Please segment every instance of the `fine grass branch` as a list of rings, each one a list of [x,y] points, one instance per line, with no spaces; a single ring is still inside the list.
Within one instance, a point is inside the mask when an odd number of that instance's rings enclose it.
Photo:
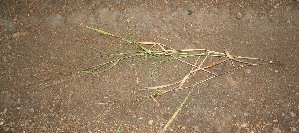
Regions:
[[[174,49],[166,45],[161,43],[151,42],[146,42],[131,40],[106,31],[98,28],[81,24],[81,26],[107,36],[118,39],[130,44],[136,45],[140,50],[135,52],[127,52],[117,53],[110,56],[117,56],[117,59],[101,64],[97,66],[86,69],[82,71],[83,75],[90,74],[95,75],[112,69],[119,65],[119,62],[133,57],[139,56],[143,56],[147,58],[155,58],[153,57],[166,58],[159,63],[170,61],[177,61],[192,67],[192,71],[180,80],[175,82],[151,87],[146,87],[146,89],[151,90],[157,92],[150,95],[136,100],[138,101],[143,99],[152,98],[163,95],[167,93],[178,91],[184,89],[192,88],[198,85],[211,80],[218,77],[228,74],[246,67],[253,66],[263,65],[268,64],[274,64],[274,61],[269,61],[259,58],[252,57],[231,55],[228,51],[220,52],[210,50],[206,49]],[[197,71],[201,71],[210,76],[204,79],[194,83],[190,86],[185,86],[185,82],[187,82],[191,77],[195,75]],[[216,67],[227,62],[230,61],[233,68],[218,74],[211,71],[209,69]],[[205,57],[199,66],[196,61],[195,63],[185,61],[182,59],[189,58],[190,57]],[[203,66],[203,62],[208,58],[218,58],[222,61],[217,61]],[[165,89],[172,86],[177,86],[170,89]],[[238,64],[237,66],[234,64]]]
[[[175,119],[175,117],[176,119],[179,113],[180,112],[187,101],[192,91],[193,90],[191,90],[181,103],[177,109],[173,114],[166,124],[164,125],[163,130],[164,131],[168,130],[167,129],[170,125]]]
[[[114,68],[118,65],[120,61],[135,57],[158,58],[162,58],[162,60],[158,63],[162,63],[170,61],[176,61],[186,65],[193,68],[184,76],[180,80],[169,83],[156,86],[150,86],[139,90],[147,90],[151,92],[150,95],[142,97],[135,101],[141,101],[147,99],[152,99],[160,106],[159,102],[154,98],[161,96],[168,93],[175,92],[185,89],[191,89],[186,97],[182,101],[170,118],[164,126],[162,130],[166,131],[171,124],[178,116],[180,112],[183,108],[190,96],[193,90],[196,86],[206,82],[241,69],[248,67],[271,64],[276,64],[277,62],[273,61],[269,61],[264,59],[252,57],[232,55],[226,50],[222,52],[213,51],[208,49],[175,49],[161,43],[131,40],[131,37],[122,37],[117,35],[98,28],[81,24],[81,26],[94,31],[103,35],[109,36],[116,39],[119,39],[127,43],[135,45],[140,49],[135,52],[129,52],[125,51],[118,53],[111,54],[110,56],[116,57],[116,59],[101,64],[81,71],[82,75],[90,74],[95,75],[105,72]],[[217,73],[210,70],[220,66],[220,64],[230,63],[233,68],[226,69],[223,72]],[[200,71],[206,75],[200,75],[200,77],[206,77],[188,86],[186,84],[190,78],[199,73]],[[196,61],[192,62],[187,61],[183,59],[190,58],[191,57],[197,57]],[[119,133],[120,132],[122,125],[121,123],[115,132]],[[202,57],[204,57],[201,62],[202,63],[197,64]],[[205,62],[209,58],[213,62]],[[220,60],[215,61],[215,58],[220,59]]]
[[[93,27],[89,26],[87,26],[81,23],[81,27],[82,26],[86,28],[97,32],[101,34],[117,38],[122,40],[130,44],[134,44],[147,53],[151,53],[150,52],[146,47],[142,46],[139,42],[133,41],[123,37],[119,36],[116,35],[106,31]]]

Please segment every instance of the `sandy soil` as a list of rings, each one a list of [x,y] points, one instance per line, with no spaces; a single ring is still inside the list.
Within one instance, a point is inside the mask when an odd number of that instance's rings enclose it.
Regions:
[[[0,0],[0,60],[0,132],[115,132],[122,122],[121,132],[159,132],[170,118],[189,91],[188,89],[167,94],[157,98],[159,105],[152,99],[146,99],[140,105],[133,102],[136,98],[149,94],[138,89],[148,86],[162,85],[176,81],[188,73],[190,68],[182,66],[177,62],[170,62],[160,65],[155,63],[156,59],[150,60],[143,58],[132,58],[122,62],[115,69],[94,76],[88,75],[78,78],[71,78],[80,70],[106,62],[114,58],[106,54],[118,52],[133,51],[135,48],[119,40],[104,36],[80,26],[81,22],[86,25],[95,26],[118,35],[131,37],[139,41],[153,41],[163,43],[176,49],[191,48],[203,48],[216,51],[229,50],[231,54],[247,56],[279,61],[280,65],[264,65],[245,68],[196,86],[185,106],[166,132],[271,132],[275,133],[286,132],[299,132],[299,69],[299,0],[280,0],[247,2],[231,0],[175,1],[129,1],[125,0],[104,2],[99,0],[86,2],[79,1],[73,2],[65,0],[49,0],[41,2],[30,0],[25,2],[20,0]],[[192,80],[196,81],[202,76],[195,76]]]

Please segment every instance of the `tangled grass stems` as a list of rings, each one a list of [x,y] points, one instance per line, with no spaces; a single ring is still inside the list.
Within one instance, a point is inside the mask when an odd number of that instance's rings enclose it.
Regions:
[[[207,53],[207,54],[204,59],[203,59],[199,65],[197,65],[198,62],[200,58],[200,55],[196,60],[194,66],[186,76],[185,74],[185,76],[181,81],[177,89],[178,90],[182,89],[182,87],[185,83],[187,79],[188,80],[191,76],[195,75],[196,72],[200,70],[202,70],[202,66],[204,62],[205,62],[209,55],[209,53]],[[168,121],[165,126],[164,125],[163,131],[166,131],[169,126],[174,120],[177,116],[178,114],[182,109],[182,108],[188,99],[190,95],[193,90],[193,87],[189,92],[188,94],[180,105],[176,111]]]
[[[102,65],[95,67],[82,71],[85,74],[98,74],[112,69],[118,65],[120,61],[133,57],[137,56],[145,56],[150,58],[157,57],[167,57],[167,59],[160,62],[164,63],[163,62],[175,60],[193,67],[197,71],[194,71],[188,75],[187,75],[181,80],[173,83],[167,84],[151,87],[145,87],[152,90],[166,88],[174,85],[179,84],[178,88],[175,89],[165,90],[140,99],[152,97],[156,97],[171,92],[189,88],[198,85],[215,78],[232,72],[238,70],[247,66],[254,66],[264,64],[268,64],[275,63],[272,61],[268,61],[258,58],[247,57],[241,56],[236,56],[232,55],[226,51],[222,52],[219,52],[206,49],[185,49],[177,50],[170,47],[164,44],[153,42],[140,42],[128,39],[94,27],[88,26],[82,24],[80,25],[86,28],[95,31],[101,34],[120,39],[130,44],[133,44],[139,47],[142,51],[132,52],[124,52],[111,55],[114,56],[124,56],[123,58],[119,58],[115,60],[104,63]],[[198,57],[205,56],[207,59],[207,56],[211,57],[215,57],[224,58],[222,61],[216,62],[207,66],[203,67],[199,67],[189,62],[182,60],[183,58],[194,57]],[[242,64],[232,69],[222,73],[218,74],[212,72],[206,69],[208,69],[224,63],[231,60],[232,65],[234,65],[233,61]],[[195,83],[191,86],[183,87],[184,83],[198,71],[202,71],[212,75],[205,79]],[[250,60],[262,61],[262,63],[251,63],[243,59]],[[153,49],[158,47],[158,50],[153,50]],[[147,46],[151,46],[150,48],[146,48]],[[108,67],[103,67],[109,64]]]
[[[85,74],[98,74],[112,69],[118,65],[120,61],[137,56],[144,56],[148,58],[161,58],[165,57],[166,58],[158,63],[162,63],[175,60],[179,62],[187,65],[193,68],[180,80],[172,83],[164,84],[156,86],[149,87],[145,87],[145,89],[139,89],[142,90],[150,90],[152,94],[147,96],[141,97],[135,101],[141,101],[146,99],[151,98],[158,103],[155,97],[161,96],[171,92],[175,92],[180,90],[192,88],[176,110],[168,121],[163,127],[163,131],[166,131],[169,126],[175,119],[178,115],[189,98],[195,86],[199,85],[206,82],[218,77],[228,74],[246,67],[270,64],[275,64],[275,61],[269,61],[264,59],[252,57],[231,55],[228,51],[220,52],[210,50],[206,49],[183,49],[177,50],[170,47],[164,44],[153,42],[141,42],[130,40],[130,38],[125,38],[97,28],[88,26],[81,24],[81,25],[88,29],[92,30],[104,35],[123,40],[123,41],[137,46],[142,50],[135,52],[125,52],[113,54],[110,56],[123,56],[122,58],[118,58],[112,61],[107,62],[95,67],[90,68],[81,72]],[[199,71],[201,71],[205,73],[211,75],[206,78],[194,83],[189,86],[185,86],[185,83]],[[229,61],[230,61],[233,68],[220,73],[215,73],[207,69],[216,67]],[[207,58],[217,58],[217,57],[221,59],[221,61],[213,62],[205,66],[203,66]],[[193,63],[188,62],[182,59],[188,58],[191,57],[197,57],[197,60]],[[205,57],[200,64],[197,64],[200,58],[201,57]],[[121,125],[117,128],[117,132],[120,132]],[[239,64],[236,67],[235,64]],[[171,87],[171,89],[165,89]],[[156,48],[156,50],[152,49]]]

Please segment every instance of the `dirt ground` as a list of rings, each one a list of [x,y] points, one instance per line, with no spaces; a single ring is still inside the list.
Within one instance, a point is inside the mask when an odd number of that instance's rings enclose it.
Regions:
[[[48,0],[44,1],[0,0],[0,50],[1,63],[0,68],[0,132],[115,132],[121,124],[120,132],[159,132],[170,118],[189,91],[186,89],[161,96],[156,98],[160,106],[152,99],[145,99],[140,105],[133,102],[136,98],[149,94],[137,89],[170,83],[180,79],[189,72],[189,68],[180,65],[176,62],[168,62],[162,65],[155,64],[155,60],[147,60],[143,58],[132,58],[120,63],[115,69],[94,76],[88,75],[73,79],[73,75],[83,69],[100,64],[115,58],[107,55],[110,53],[131,51],[135,49],[119,40],[104,36],[80,26],[81,22],[86,25],[95,26],[118,35],[131,37],[139,41],[151,41],[163,43],[176,49],[191,48],[203,48],[221,52],[227,49],[234,55],[247,56],[279,61],[279,65],[264,65],[245,68],[196,86],[184,107],[166,132],[249,132],[253,133],[264,132],[280,133],[287,132],[299,132],[299,9],[299,0],[243,1],[230,0],[174,1],[165,0],[149,1],[145,0],[137,1],[118,0],[105,2],[100,0],[88,1]],[[200,76],[192,78],[195,82]]]

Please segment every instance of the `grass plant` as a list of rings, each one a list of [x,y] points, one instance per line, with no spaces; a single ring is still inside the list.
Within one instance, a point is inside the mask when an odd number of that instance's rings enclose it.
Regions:
[[[141,56],[152,58],[155,57],[164,59],[160,63],[171,61],[177,61],[191,67],[191,70],[183,77],[178,81],[174,81],[173,83],[169,83],[156,86],[150,86],[139,90],[148,90],[152,92],[150,95],[139,98],[137,101],[141,101],[150,98],[157,102],[155,98],[169,93],[191,88],[187,96],[183,99],[181,103],[177,109],[173,114],[164,127],[163,130],[164,132],[176,118],[188,99],[191,93],[196,86],[213,79],[233,72],[241,69],[247,67],[269,64],[273,64],[277,62],[252,57],[231,55],[226,49],[224,52],[219,52],[206,49],[174,49],[166,45],[161,43],[151,42],[142,42],[131,40],[130,41],[131,37],[127,37],[125,38],[103,30],[101,29],[81,24],[85,28],[95,31],[103,35],[109,36],[113,38],[122,40],[127,43],[137,46],[140,49],[135,52],[126,52],[113,54],[117,59],[101,64],[98,66],[86,69],[81,71],[84,74],[91,74],[93,75],[108,71],[116,67],[122,61],[132,57]],[[207,77],[192,84],[193,85],[186,86],[185,83],[191,78],[199,72],[206,73]],[[233,67],[229,69],[219,73],[213,72],[211,69],[225,63],[229,63],[230,62]],[[188,62],[182,59],[192,57],[197,57],[196,62]],[[210,63],[205,62],[209,57],[209,59],[219,58],[221,60]],[[202,61],[198,64],[201,57],[204,57]]]

